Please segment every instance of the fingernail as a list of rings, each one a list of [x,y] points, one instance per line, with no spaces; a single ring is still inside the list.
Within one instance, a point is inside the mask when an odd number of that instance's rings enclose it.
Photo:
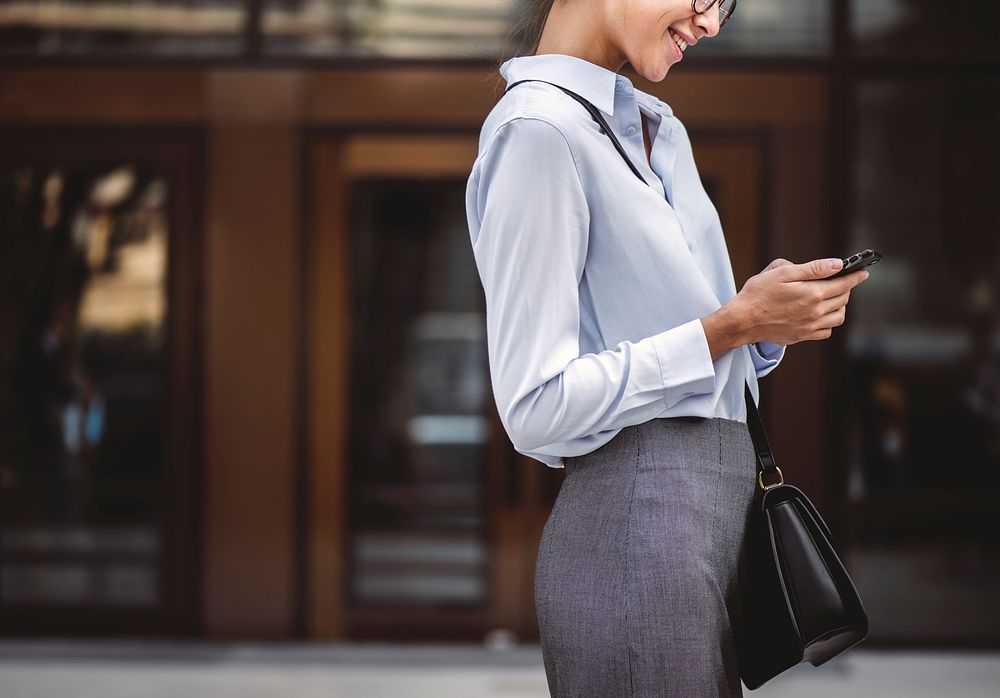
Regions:
[[[837,258],[828,259],[829,267],[832,269],[836,269],[840,267],[842,259]]]
[[[863,270],[863,279],[867,279],[870,275],[870,271],[869,273],[866,269],[864,272]]]

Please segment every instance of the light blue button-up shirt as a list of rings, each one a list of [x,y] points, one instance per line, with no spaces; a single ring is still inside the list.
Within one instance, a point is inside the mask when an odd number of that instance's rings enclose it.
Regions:
[[[719,217],[698,176],[687,131],[666,103],[634,87],[628,78],[582,59],[560,53],[509,58],[499,69],[507,84],[531,77],[559,84],[586,98],[601,111],[648,184],[641,183],[582,105],[553,85],[532,81],[509,90],[492,109],[481,128],[478,153],[467,182],[466,207],[470,236],[486,302],[487,345],[493,392],[501,420],[515,450],[553,467],[563,467],[563,457],[587,454],[611,440],[622,428],[656,418],[690,415],[746,421],[745,381],[759,405],[757,379],[772,371],[784,356],[785,346],[766,342],[742,345],[712,360],[701,319],[735,296],[736,286]],[[640,113],[649,118],[652,169],[645,156]]]

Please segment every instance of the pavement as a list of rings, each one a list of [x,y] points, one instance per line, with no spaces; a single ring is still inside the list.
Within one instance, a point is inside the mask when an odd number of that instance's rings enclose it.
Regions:
[[[474,645],[415,645],[282,642],[268,643],[251,642],[75,639],[0,640],[0,698],[349,698],[471,698],[546,698],[548,694],[538,645],[513,645],[500,649]],[[948,651],[896,651],[855,648],[817,668],[803,663],[754,691],[744,690],[744,695],[756,698],[826,697],[887,698],[997,698],[1000,694],[1000,652]]]

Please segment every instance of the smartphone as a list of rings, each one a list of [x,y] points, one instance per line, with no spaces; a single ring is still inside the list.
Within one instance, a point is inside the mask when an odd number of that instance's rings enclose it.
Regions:
[[[877,251],[869,247],[854,254],[847,258],[843,259],[843,266],[841,270],[823,279],[831,279],[855,272],[880,261],[883,256]]]

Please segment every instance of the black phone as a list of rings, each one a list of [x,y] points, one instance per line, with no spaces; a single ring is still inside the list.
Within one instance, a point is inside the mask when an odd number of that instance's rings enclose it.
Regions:
[[[854,254],[847,258],[843,259],[843,266],[841,270],[823,279],[831,279],[852,273],[876,263],[881,260],[882,256],[877,250],[867,248]]]

